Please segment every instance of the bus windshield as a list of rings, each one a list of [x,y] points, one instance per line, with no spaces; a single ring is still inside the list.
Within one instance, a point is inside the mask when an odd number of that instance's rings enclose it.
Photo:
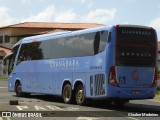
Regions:
[[[17,46],[12,49],[12,53],[6,56],[3,60],[4,62],[3,62],[5,67],[7,67],[8,70],[8,76],[13,71],[13,68],[14,68],[15,58],[16,58],[16,56],[19,46]],[[8,64],[7,64],[8,63]],[[8,65],[8,66],[7,65]]]
[[[156,57],[155,53],[156,49],[156,35],[154,30],[150,28],[136,27],[131,27],[119,26],[117,29],[117,43],[116,58],[116,62],[117,66],[137,66],[150,67],[154,67],[155,65],[155,61]]]

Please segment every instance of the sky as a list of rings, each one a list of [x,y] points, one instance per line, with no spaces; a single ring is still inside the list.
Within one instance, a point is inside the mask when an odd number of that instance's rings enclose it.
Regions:
[[[125,24],[143,25],[148,26],[155,28],[157,32],[158,38],[160,41],[160,0],[0,0],[0,26],[15,24],[23,22],[65,22],[84,23],[96,23],[108,25]]]

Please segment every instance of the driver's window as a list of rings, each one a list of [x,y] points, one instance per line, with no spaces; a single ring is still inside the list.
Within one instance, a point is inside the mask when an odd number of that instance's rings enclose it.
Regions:
[[[9,74],[13,71],[14,65],[15,60],[16,56],[19,46],[20,45],[17,46],[12,49],[12,53],[13,53],[9,61],[8,74]]]
[[[17,64],[18,64],[26,60],[27,60],[27,56],[28,46],[27,44],[22,44],[21,48],[20,49],[19,56],[18,54]]]

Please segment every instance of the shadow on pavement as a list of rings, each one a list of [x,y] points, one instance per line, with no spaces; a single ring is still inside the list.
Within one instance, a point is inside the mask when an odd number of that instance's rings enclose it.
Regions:
[[[157,105],[152,105],[144,104],[142,99],[141,102],[142,103],[128,103],[123,106],[117,106],[112,103],[111,104],[107,104],[107,102],[103,100],[104,101],[96,101],[90,100],[88,104],[84,106],[94,108],[100,108],[100,109],[105,111],[106,109],[108,110],[112,110],[122,112],[137,112],[141,113],[145,112],[150,113],[159,113],[160,115],[160,104],[159,106]],[[31,95],[27,97],[23,97],[23,98],[27,98],[31,100],[34,99],[39,99],[37,100],[42,101],[40,100],[50,102],[60,103],[64,103],[61,97],[59,97],[51,95]],[[75,105],[77,104],[73,104],[71,105]]]

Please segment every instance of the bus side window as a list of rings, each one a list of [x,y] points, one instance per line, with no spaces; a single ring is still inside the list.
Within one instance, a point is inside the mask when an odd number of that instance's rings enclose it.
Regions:
[[[43,50],[44,49],[39,46],[43,43],[41,42],[34,42],[36,43],[31,43],[30,42],[28,51],[27,56],[27,60],[39,60],[44,59]]]
[[[99,49],[99,53],[105,50],[106,42],[107,44],[108,34],[109,34],[107,30],[99,32],[101,33],[100,36],[100,40]]]
[[[18,57],[17,64],[18,64],[26,60],[27,60],[27,56],[28,46],[27,44],[22,44],[22,47],[21,45],[20,51]]]

